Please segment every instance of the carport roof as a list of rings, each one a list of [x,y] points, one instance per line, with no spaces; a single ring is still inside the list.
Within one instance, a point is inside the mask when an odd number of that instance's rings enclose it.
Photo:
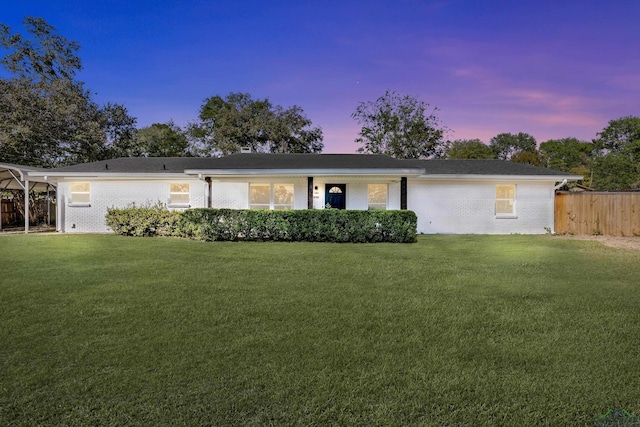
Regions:
[[[32,172],[41,172],[49,170],[48,169],[5,163],[0,163],[0,190],[10,189],[11,190],[22,190],[24,189],[22,185],[28,179],[30,182],[29,189],[46,190],[50,184],[42,177],[33,177],[29,174]]]

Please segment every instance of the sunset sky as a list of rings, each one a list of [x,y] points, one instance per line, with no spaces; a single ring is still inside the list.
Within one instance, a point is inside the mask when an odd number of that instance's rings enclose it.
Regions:
[[[360,127],[350,116],[360,101],[374,101],[387,90],[408,94],[439,108],[438,114],[451,139],[479,138],[488,144],[490,138],[501,132],[527,132],[540,141],[571,136],[589,141],[613,119],[640,113],[640,0],[578,1],[486,1],[468,0],[418,1],[404,0],[382,1],[284,1],[250,0],[218,1],[122,0],[97,2],[82,0],[13,1],[0,3],[0,22],[21,31],[24,16],[42,17],[68,39],[80,42],[84,70],[78,75],[99,103],[113,102],[124,104],[142,127],[172,119],[180,126],[195,120],[205,97],[245,91],[255,98],[268,97],[273,103],[287,107],[299,105],[313,122],[324,130],[325,153],[353,153],[359,147],[353,142]]]

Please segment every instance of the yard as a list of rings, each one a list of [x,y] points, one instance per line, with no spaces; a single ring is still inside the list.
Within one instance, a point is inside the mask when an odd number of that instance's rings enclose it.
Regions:
[[[592,426],[595,418],[614,408],[640,415],[640,251],[606,247],[597,242],[546,236],[421,236],[417,244],[208,243],[166,238],[128,238],[112,235],[0,235],[0,426],[50,425],[415,425],[436,426],[459,425],[565,425]]]

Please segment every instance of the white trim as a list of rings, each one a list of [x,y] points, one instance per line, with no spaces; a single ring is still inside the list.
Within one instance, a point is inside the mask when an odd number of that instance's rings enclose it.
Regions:
[[[496,219],[517,219],[517,207],[518,189],[517,184],[511,183],[512,184],[505,183],[495,185],[496,197],[495,196],[494,208],[495,210],[494,215]],[[497,192],[499,186],[502,187],[513,187],[513,197],[511,198],[507,197],[499,198]],[[498,201],[512,201],[512,212],[497,212]]]
[[[395,169],[371,168],[369,169],[187,169],[182,173],[149,173],[139,172],[135,173],[99,172],[71,172],[39,171],[27,171],[28,177],[58,177],[62,180],[74,178],[91,178],[114,179],[130,178],[147,179],[151,178],[184,179],[186,174],[196,178],[200,175],[213,177],[217,176],[221,177],[230,176],[238,177],[273,176],[315,176],[319,177],[332,176],[350,176],[354,177],[369,176],[405,176],[422,180],[519,180],[552,181],[557,182],[565,180],[573,181],[584,179],[579,175],[521,175],[517,174],[505,175],[473,174],[424,174],[424,169]]]
[[[35,175],[29,172],[29,176],[37,176],[60,177],[64,180],[67,178],[71,178],[75,179],[80,178],[87,178],[85,179],[95,178],[119,180],[123,178],[132,178],[147,179],[151,178],[182,179],[187,179],[191,177],[186,177],[184,173],[116,173],[112,172],[108,173],[82,172],[57,172],[48,171],[44,172],[39,172]]]
[[[391,175],[412,176],[417,177],[421,175],[424,169],[402,169],[380,168],[371,168],[365,169],[360,169],[188,169],[184,171],[185,174],[192,175],[202,174],[209,176],[266,176],[270,175],[289,176],[352,176],[373,175],[384,176]]]
[[[531,181],[553,181],[554,183],[565,179],[570,180],[580,180],[584,177],[576,175],[566,176],[544,175],[491,175],[469,174],[432,174],[428,175],[421,175],[416,179],[425,180],[471,180],[480,181],[485,180],[489,181],[494,180],[501,180],[518,181],[522,180]]]

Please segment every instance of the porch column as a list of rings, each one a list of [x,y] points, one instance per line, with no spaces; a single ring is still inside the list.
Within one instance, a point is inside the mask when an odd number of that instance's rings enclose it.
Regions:
[[[207,208],[211,208],[212,206],[212,182],[211,177],[205,177],[205,181],[207,184]]]
[[[25,179],[24,193],[25,191],[25,205],[24,209],[25,213],[24,217],[25,219],[25,233],[29,233],[29,181]]]
[[[401,181],[400,200],[400,209],[402,210],[406,210],[407,208],[407,178],[405,177],[401,177]]]
[[[313,177],[308,177],[308,205],[307,209],[313,209],[313,192],[314,188],[313,183]]]

